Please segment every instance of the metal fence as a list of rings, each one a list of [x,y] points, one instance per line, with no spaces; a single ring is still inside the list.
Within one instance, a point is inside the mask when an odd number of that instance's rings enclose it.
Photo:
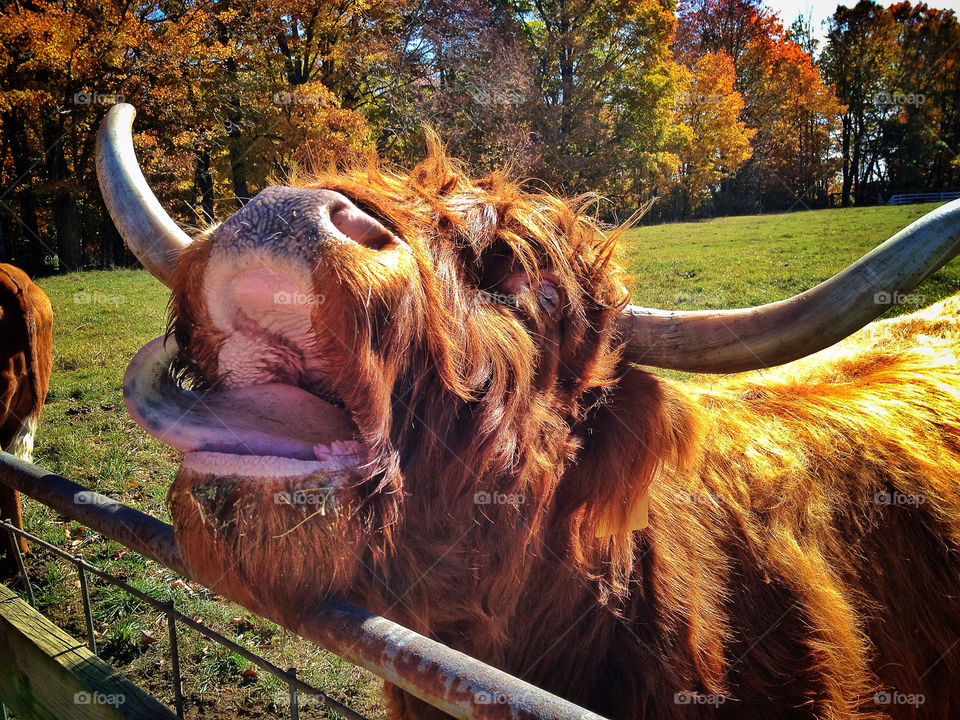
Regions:
[[[367,669],[443,711],[457,718],[536,720],[602,720],[602,717],[395,623],[350,604],[332,600],[320,606],[297,628],[288,628],[349,661]],[[0,451],[0,482],[24,493],[64,515],[186,577],[171,525]],[[298,719],[298,693],[309,694],[324,706],[351,720],[363,720],[363,716],[298,678],[295,669],[285,670],[162,602],[97,567],[4,521],[0,525],[8,534],[21,536],[77,567],[90,649],[97,652],[87,581],[88,573],[117,586],[165,614],[170,641],[176,713],[183,718],[183,698],[178,655],[177,623],[192,628],[267,671],[289,686],[291,718]],[[21,554],[14,553],[32,605],[33,593]],[[497,698],[504,702],[478,702],[477,698]]]
[[[11,541],[17,536],[23,537],[33,544],[74,565],[78,573],[81,596],[85,619],[88,646],[93,653],[98,653],[93,624],[93,616],[87,579],[89,573],[120,588],[166,615],[170,649],[170,658],[173,681],[175,712],[180,719],[184,717],[184,702],[179,661],[179,649],[177,623],[182,623],[268,672],[286,684],[289,692],[291,720],[299,720],[299,708],[298,693],[303,692],[316,698],[320,704],[351,720],[367,720],[365,717],[327,695],[323,691],[308,684],[297,678],[295,668],[284,670],[205,625],[177,611],[171,603],[164,603],[130,585],[121,579],[87,562],[79,555],[72,555],[32,534],[17,528],[8,519],[0,520],[0,527],[10,535]],[[36,606],[31,582],[17,543],[12,542],[21,579],[24,583],[30,605]]]

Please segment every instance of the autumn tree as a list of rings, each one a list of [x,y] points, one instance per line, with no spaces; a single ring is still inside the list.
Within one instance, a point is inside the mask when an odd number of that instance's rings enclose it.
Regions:
[[[676,49],[678,60],[691,67],[700,56],[712,52],[722,52],[732,60],[735,70],[741,70],[741,58],[755,40],[780,33],[780,27],[776,16],[756,0],[680,0],[677,9],[678,23]]]
[[[106,231],[100,200],[93,177],[93,141],[97,125],[110,104],[123,97],[135,100],[148,116],[156,106],[150,88],[174,83],[169,74],[172,58],[185,55],[195,40],[190,28],[196,17],[173,32],[157,8],[117,2],[39,0],[8,3],[0,17],[0,105],[5,133],[10,139],[13,175],[5,172],[19,191],[25,265],[37,271],[46,259],[56,258],[63,269],[77,269],[84,263],[84,247],[98,247],[101,241],[96,229]]]
[[[93,166],[95,131],[112,102],[127,100],[139,109],[135,139],[141,163],[160,199],[178,221],[195,230],[217,221],[269,182],[327,167],[375,147],[387,159],[407,164],[422,155],[426,128],[436,128],[453,152],[481,171],[508,165],[519,175],[542,180],[563,194],[597,190],[608,198],[607,215],[622,217],[657,196],[670,198],[654,214],[744,211],[824,204],[839,162],[844,202],[864,202],[890,190],[960,183],[960,33],[954,13],[902,2],[886,10],[868,0],[836,12],[821,64],[809,26],[797,22],[788,30],[756,0],[682,0],[676,16],[663,0],[288,0],[163,0],[141,5],[112,0],[10,0],[0,14],[0,182],[0,257],[15,259],[34,273],[57,264],[64,270],[131,260],[102,206]]]
[[[828,183],[832,175],[832,134],[840,108],[832,91],[824,82],[813,58],[783,27],[776,17],[756,0],[691,0],[680,5],[677,56],[688,62],[710,52],[723,52],[732,59],[735,75],[734,89],[742,95],[744,102],[741,118],[753,132],[751,158],[740,167],[735,178],[723,185],[725,210],[757,212],[771,206],[788,208],[795,205],[826,204]]]
[[[414,73],[405,93],[391,95],[390,105],[397,108],[390,124],[405,136],[398,154],[408,160],[422,152],[425,126],[438,131],[452,153],[465,160],[479,171],[509,165],[520,174],[531,173],[533,166],[532,122],[539,101],[532,55],[519,26],[510,15],[500,12],[483,0],[425,0],[415,6],[414,42],[407,44],[416,54]]]
[[[778,32],[760,36],[751,42],[743,56],[740,88],[747,100],[744,117],[749,126],[757,130],[753,140],[753,155],[749,164],[741,171],[757,190],[758,201],[762,202],[765,196],[779,207],[791,208],[826,203],[827,186],[836,168],[831,159],[833,142],[831,138],[840,109],[832,90],[825,85],[811,57],[796,42],[786,39],[778,27]],[[754,209],[763,210],[762,203]]]
[[[735,172],[751,155],[750,141],[756,131],[748,128],[739,118],[744,106],[743,98],[734,88],[735,74],[732,60],[723,52],[703,54],[694,64],[693,70],[683,84],[678,103],[678,116],[687,130],[679,152],[680,158],[681,186],[676,203],[677,215],[685,215],[712,198],[719,188],[719,181]]]
[[[302,0],[281,5],[271,0],[250,0],[249,15],[230,30],[234,52],[230,65],[223,66],[236,88],[237,103],[231,102],[230,129],[241,141],[244,163],[258,166],[253,171],[258,179],[270,174],[281,178],[303,160],[321,164],[350,152],[369,142],[369,130],[361,110],[380,88],[376,81],[384,76],[379,70],[396,48],[392,39],[403,23],[402,2],[361,0]],[[231,168],[238,188],[238,153],[231,149]],[[256,35],[237,42],[242,32]]]
[[[822,63],[827,77],[833,85],[844,108],[841,116],[842,204],[847,207],[856,196],[858,204],[866,199],[866,189],[882,161],[880,122],[887,109],[877,99],[890,89],[897,31],[892,16],[885,9],[869,0],[862,0],[854,8],[839,6],[830,21],[830,29]]]
[[[532,126],[538,140],[539,161],[536,173],[555,187],[570,192],[597,190],[614,199],[623,208],[635,207],[647,197],[672,186],[680,163],[674,150],[679,140],[673,105],[683,70],[673,60],[670,45],[676,25],[671,10],[655,0],[592,2],[588,0],[540,0],[530,3],[516,1],[510,5],[531,50],[536,65],[536,90],[540,103]]]
[[[93,172],[92,153],[97,126],[112,102],[126,100],[138,107],[137,141],[142,163],[157,193],[176,218],[198,228],[216,219],[216,201],[247,197],[273,177],[280,179],[298,162],[294,147],[306,158],[326,160],[368,142],[370,134],[361,112],[344,107],[343,97],[357,98],[365,85],[360,66],[370,68],[380,57],[368,37],[382,38],[379,8],[399,3],[344,2],[331,14],[332,2],[280,6],[258,0],[179,1],[137,6],[118,1],[38,2],[8,4],[0,20],[0,117],[3,121],[2,176],[16,186],[18,207],[2,207],[5,246],[26,249],[25,265],[37,270],[45,257],[58,259],[62,269],[75,269],[96,259],[109,265],[120,260],[124,250],[104,212]],[[10,238],[18,226],[27,239]],[[340,84],[336,92],[324,83]]]
[[[960,44],[960,26],[953,11],[931,8],[921,3],[902,2],[888,8],[897,30],[897,44],[889,86],[876,100],[886,110],[881,121],[881,134],[884,159],[882,176],[886,185],[886,192],[942,187],[960,183]]]

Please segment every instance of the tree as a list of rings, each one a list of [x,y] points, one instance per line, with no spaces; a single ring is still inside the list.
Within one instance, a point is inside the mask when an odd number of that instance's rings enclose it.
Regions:
[[[183,57],[194,43],[193,21],[174,29],[165,15],[153,6],[139,6],[118,2],[38,0],[9,3],[0,18],[0,79],[0,112],[4,118],[4,132],[12,139],[14,182],[25,182],[30,176],[22,167],[45,170],[44,182],[21,186],[21,211],[25,206],[24,192],[35,194],[36,222],[25,212],[26,266],[36,269],[55,257],[63,270],[77,269],[103,247],[101,242],[107,222],[93,175],[93,147],[96,128],[111,103],[130,97],[149,118],[157,106],[157,96],[149,90],[171,82],[172,58]]]
[[[532,173],[536,158],[531,125],[539,99],[532,56],[526,41],[512,15],[498,12],[491,4],[477,0],[428,0],[418,5],[415,16],[416,60],[405,104],[393,94],[390,105],[398,108],[391,122],[406,135],[401,153],[406,159],[422,151],[425,125],[437,129],[451,153],[466,161],[479,171],[509,165],[522,174]]]
[[[244,197],[272,176],[281,178],[298,162],[293,147],[303,148],[303,158],[327,160],[369,142],[370,134],[361,113],[343,107],[340,97],[349,95],[346,85],[362,86],[362,80],[339,71],[344,67],[372,66],[369,36],[381,37],[371,2],[341,2],[342,13],[329,15],[330,1],[281,6],[265,0],[162,0],[157,4],[134,5],[117,0],[33,0],[8,4],[0,18],[0,112],[4,141],[0,172],[17,189],[19,212],[0,206],[0,212],[21,223],[4,222],[5,229],[23,228],[18,237],[3,236],[9,252],[28,255],[23,265],[35,270],[54,256],[66,271],[97,261],[105,265],[124,260],[125,250],[105,213],[93,171],[93,146],[97,127],[112,102],[126,100],[138,107],[137,145],[152,186],[176,218],[201,226],[214,221],[217,196]],[[320,77],[334,78],[345,84],[338,94],[329,89]],[[377,8],[401,4],[383,1]]]
[[[953,12],[902,2],[888,8],[897,29],[897,44],[888,90],[876,99],[886,107],[880,123],[883,161],[887,191],[942,187],[960,182],[956,160],[960,151],[960,26]]]
[[[896,28],[891,14],[871,0],[861,0],[854,8],[839,6],[830,21],[830,29],[822,63],[825,72],[844,108],[841,114],[842,204],[847,207],[855,196],[858,203],[865,201],[868,182],[879,170],[881,156],[880,133],[880,120],[887,108],[876,100],[888,92],[892,79],[891,71],[896,45]]]
[[[742,172],[755,188],[758,211],[763,209],[764,201],[792,210],[796,205],[825,204],[828,184],[836,168],[830,158],[833,146],[831,136],[841,109],[832,90],[825,85],[811,57],[795,42],[787,39],[778,26],[775,32],[754,38],[742,57],[741,91],[747,100],[744,115],[748,126],[757,130],[753,138],[753,156]]]
[[[793,39],[804,39],[797,32],[787,33],[774,15],[756,0],[687,0],[679,9],[680,24],[676,54],[690,66],[706,53],[724,52],[732,60],[735,76],[734,89],[742,95],[744,102],[741,118],[753,132],[751,158],[740,166],[735,178],[725,183],[722,201],[725,210],[757,212],[769,206],[788,208],[797,204],[806,205],[815,198],[818,204],[825,204],[828,184],[831,176],[832,134],[840,108],[832,91],[824,82],[810,52]]]
[[[744,103],[742,96],[734,89],[735,73],[732,60],[723,52],[705,54],[698,59],[680,97],[677,116],[690,129],[680,154],[682,191],[678,210],[684,215],[697,208],[718,190],[720,179],[733,174],[751,155],[750,141],[756,131],[748,128],[739,119]]]
[[[539,107],[532,127],[538,138],[539,163],[534,167],[539,176],[566,192],[597,190],[613,198],[622,207],[636,207],[655,193],[671,188],[680,164],[676,152],[682,130],[674,118],[673,102],[684,72],[673,60],[670,45],[676,25],[672,12],[661,3],[653,0],[608,0],[600,3],[587,0],[538,0],[532,3],[511,2],[515,20],[522,29],[535,61]]]

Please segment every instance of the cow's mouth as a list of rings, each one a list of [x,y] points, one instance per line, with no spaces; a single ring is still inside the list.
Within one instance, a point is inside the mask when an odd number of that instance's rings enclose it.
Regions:
[[[336,556],[326,558],[321,572],[315,555],[303,549],[323,546],[317,538],[327,533],[343,545],[363,481],[372,475],[350,411],[334,396],[320,397],[294,384],[270,382],[203,391],[180,388],[170,370],[179,349],[173,337],[160,337],[145,345],[130,363],[124,379],[124,399],[132,415],[151,435],[186,453],[166,497],[174,532],[187,575],[246,607],[294,628],[324,590],[317,588],[318,577],[327,577],[329,587],[346,587]]]
[[[124,380],[124,398],[131,415],[147,432],[169,445],[185,452],[180,472],[203,478],[258,480],[268,484],[335,487],[348,478],[369,474],[367,453],[348,410],[329,390],[272,382],[201,391],[183,389],[173,378],[170,368],[179,348],[172,337],[159,337],[144,346],[129,364]]]

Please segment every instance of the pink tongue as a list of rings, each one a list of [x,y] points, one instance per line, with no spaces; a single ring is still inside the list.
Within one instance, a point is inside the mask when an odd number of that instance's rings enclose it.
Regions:
[[[176,386],[166,373],[172,348],[163,346],[157,339],[145,346],[132,361],[124,380],[125,402],[134,419],[153,436],[174,447],[186,451],[211,451],[249,455],[266,455],[315,460],[314,446],[352,439],[357,433],[347,412],[297,387],[280,384],[268,384],[206,392],[187,391]]]

